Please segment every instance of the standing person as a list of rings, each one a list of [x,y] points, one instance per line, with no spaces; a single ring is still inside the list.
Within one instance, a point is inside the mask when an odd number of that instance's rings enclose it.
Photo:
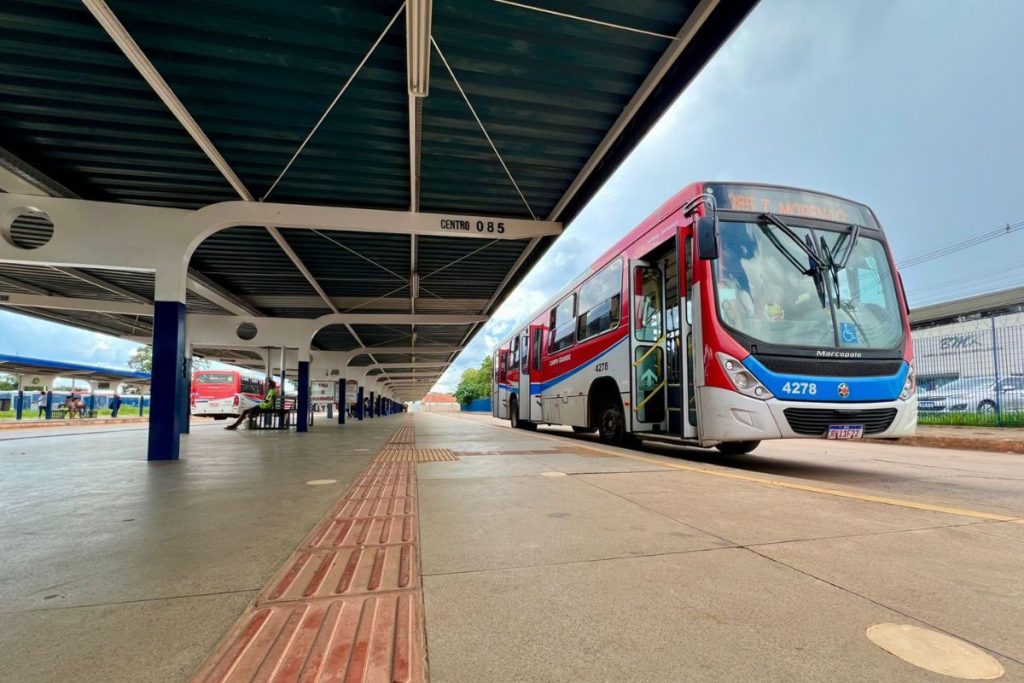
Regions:
[[[39,394],[38,413],[38,418],[42,418],[45,416],[46,404],[46,391],[41,389]]]
[[[115,392],[109,404],[111,411],[111,418],[117,418],[117,415],[122,403],[121,399],[118,393]]]
[[[244,410],[233,424],[226,426],[225,429],[230,430],[237,430],[238,426],[251,414],[258,414],[260,411],[273,409],[277,398],[276,384],[274,380],[268,378],[267,383],[267,392],[263,400],[255,407]]]

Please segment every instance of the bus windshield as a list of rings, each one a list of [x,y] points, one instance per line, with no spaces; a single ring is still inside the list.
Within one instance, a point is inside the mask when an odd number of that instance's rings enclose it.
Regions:
[[[716,263],[716,280],[719,315],[722,323],[750,338],[769,344],[821,348],[892,349],[902,340],[903,326],[893,277],[883,243],[862,233],[858,235],[838,226],[834,231],[789,225],[787,235],[769,220],[758,222],[722,222],[720,228],[720,256]],[[827,255],[848,252],[844,267],[834,265]]]

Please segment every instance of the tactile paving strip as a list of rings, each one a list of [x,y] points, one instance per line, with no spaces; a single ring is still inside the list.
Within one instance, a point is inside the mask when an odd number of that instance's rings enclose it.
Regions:
[[[218,683],[226,681],[318,681],[418,683],[425,680],[421,598],[415,590],[371,596],[355,596],[343,599],[280,603],[248,613],[232,636],[193,680],[199,683]]]
[[[415,434],[414,427],[412,422],[408,422],[401,426],[389,440],[389,444],[413,444],[415,441]]]
[[[418,581],[418,561],[415,555],[415,545],[411,544],[343,548],[335,550],[302,552],[265,594],[259,602],[294,600],[322,597],[339,597],[351,594],[362,594],[414,588]]]
[[[319,681],[420,683],[426,676],[418,545],[418,514],[415,462],[374,462],[361,473],[261,594],[257,600],[205,662],[193,681],[208,683],[255,681]]]
[[[382,450],[375,460],[377,462],[424,462],[447,461],[457,461],[458,457],[452,450],[445,448],[424,448],[420,449],[403,446],[389,446]]]

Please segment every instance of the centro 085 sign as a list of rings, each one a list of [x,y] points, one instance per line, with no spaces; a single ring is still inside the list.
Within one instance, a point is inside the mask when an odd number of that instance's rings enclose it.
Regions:
[[[440,219],[440,229],[446,231],[469,232],[475,231],[481,233],[503,234],[505,231],[505,226],[504,222],[478,220],[474,221],[462,219]]]

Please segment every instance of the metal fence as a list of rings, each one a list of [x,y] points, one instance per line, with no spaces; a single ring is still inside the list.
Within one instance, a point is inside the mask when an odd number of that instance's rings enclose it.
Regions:
[[[913,333],[916,369],[919,389],[919,424],[936,424],[1024,427],[1024,314],[1013,314],[917,330]]]

